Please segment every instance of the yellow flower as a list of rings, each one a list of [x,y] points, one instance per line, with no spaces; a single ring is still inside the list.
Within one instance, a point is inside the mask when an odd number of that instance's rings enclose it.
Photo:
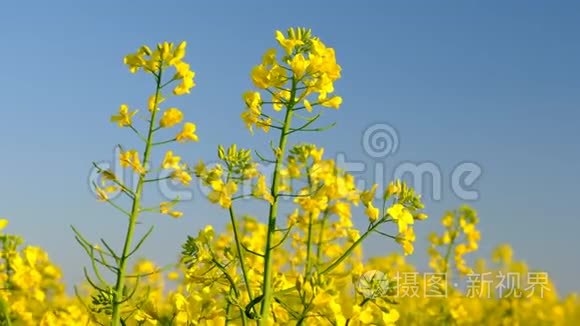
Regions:
[[[390,207],[387,212],[393,219],[393,220],[397,221],[400,233],[405,232],[407,229],[408,225],[414,224],[414,220],[412,215],[407,208],[402,205],[398,203]]]
[[[310,154],[315,164],[321,161],[324,152],[324,148],[318,148],[320,149],[313,148],[312,150],[311,148]]]
[[[147,313],[142,310],[138,310],[134,315],[133,318],[141,325],[145,324],[146,325],[157,325],[158,322],[151,316]]]
[[[371,189],[367,191],[363,191],[360,195],[360,199],[363,203],[364,205],[368,205],[370,202],[374,200],[377,187],[378,187],[378,184],[373,184],[372,188]]]
[[[183,213],[184,212],[176,211],[172,209],[175,204],[174,202],[163,202],[161,203],[160,204],[160,213],[168,215],[174,218],[178,218],[182,217]]]
[[[327,98],[327,93],[331,93],[334,92],[334,87],[333,80],[329,78],[326,74],[323,74],[317,78],[311,81],[306,81],[308,82],[309,90],[313,92],[315,91],[320,93],[319,96],[319,102]]]
[[[283,85],[287,80],[286,71],[283,67],[276,65],[273,66],[269,69],[261,64],[256,66],[252,69],[251,76],[253,82],[256,87],[263,89],[270,87],[279,87]]]
[[[346,220],[350,220],[351,216],[352,216],[351,211],[351,207],[347,202],[337,201],[331,208],[330,210],[337,215],[342,219]]]
[[[416,236],[412,227],[408,227],[405,231],[399,234],[396,240],[399,243],[403,246],[404,254],[406,255],[410,255],[414,252],[414,248],[413,243],[416,240]]]
[[[276,57],[277,51],[275,48],[271,48],[266,51],[262,58],[262,64],[266,66],[276,64]]]
[[[447,213],[442,219],[442,225],[448,228],[452,226],[453,222],[453,215],[451,213]]]
[[[254,112],[254,110],[245,110],[240,116],[246,127],[253,135],[253,126],[256,125],[259,119],[259,113]]]
[[[311,103],[306,99],[304,99],[304,106],[308,112],[312,112],[313,109]]]
[[[183,119],[183,114],[179,109],[175,108],[170,108],[164,112],[162,117],[160,120],[160,127],[165,128],[169,128],[174,126],[175,125],[180,123]]]
[[[171,65],[179,64],[184,57],[186,53],[186,49],[187,43],[183,40],[176,48],[173,53],[173,57],[169,60],[168,64]]]
[[[288,80],[287,73],[286,69],[284,67],[277,65],[275,65],[270,69],[268,77],[269,78],[270,86],[275,87],[282,87],[287,80]]]
[[[181,80],[181,83],[176,86],[173,91],[174,94],[177,95],[189,94],[191,89],[195,86],[194,78],[196,74],[190,68],[189,64],[182,62],[175,65],[176,70],[175,79],[177,80]]]
[[[124,63],[128,66],[131,73],[135,73],[141,68],[145,65],[146,61],[145,62],[144,56],[146,53],[147,47],[142,47],[138,52],[134,54],[130,54],[124,57]]]
[[[374,314],[373,316],[373,311],[368,305],[360,314],[358,317],[361,323],[366,324],[372,324],[375,319]]]
[[[194,172],[197,177],[201,177],[206,174],[206,166],[202,160],[199,160],[197,164],[196,164],[194,168]]]
[[[312,49],[309,58],[311,62],[312,70],[326,76],[329,80],[336,80],[340,78],[341,68],[336,62],[336,57],[334,49],[326,47],[320,40],[314,39],[311,41]]]
[[[255,110],[258,112],[262,102],[261,101],[261,96],[259,92],[248,91],[243,94],[243,98],[245,102],[247,107],[250,109]]]
[[[401,187],[400,181],[390,182],[385,192],[385,198],[387,198],[387,199],[393,195],[400,193]]]
[[[367,206],[365,210],[365,214],[369,217],[369,221],[372,223],[374,223],[379,217],[380,213],[379,209],[373,206],[372,202],[370,202]]]
[[[275,111],[280,111],[285,104],[290,100],[291,95],[290,91],[286,90],[282,90],[273,95],[272,103],[273,102],[272,106]]]
[[[138,152],[135,150],[130,150],[125,152],[121,153],[120,158],[120,165],[123,167],[128,167],[132,168],[135,172],[136,173],[140,174],[144,174],[146,171],[144,167],[142,165],[139,156]]]
[[[322,106],[331,108],[338,109],[342,103],[342,98],[339,96],[334,96],[331,98],[327,99],[326,96],[327,95],[323,95],[325,96],[319,97],[319,101]]]
[[[266,133],[268,132],[271,126],[272,120],[271,122],[271,118],[262,118],[264,119],[259,119],[256,123],[256,125],[259,129],[260,128]]]
[[[186,122],[183,126],[183,128],[181,132],[177,134],[176,139],[178,142],[183,143],[189,141],[193,141],[197,142],[198,141],[198,137],[195,133],[196,129],[196,125],[195,124],[190,122]]]
[[[309,61],[305,59],[303,55],[300,53],[296,55],[295,55],[290,62],[290,66],[293,72],[296,79],[299,79],[303,77],[307,70],[309,65]]]
[[[191,175],[186,171],[180,167],[180,169],[176,170],[171,174],[171,178],[180,182],[184,185],[189,185],[192,179]]]
[[[132,124],[132,118],[137,112],[138,111],[129,112],[129,109],[127,105],[123,104],[122,104],[119,109],[119,113],[120,114],[111,116],[110,121],[113,122],[117,122],[117,123],[119,127],[123,127],[128,126]]]
[[[175,271],[172,271],[167,274],[167,276],[168,280],[175,281],[179,279],[180,275],[179,273]],[[180,295],[179,292],[178,294]]]
[[[312,214],[313,218],[315,218],[323,211],[328,207],[328,197],[319,194],[309,195],[310,191],[305,188],[300,191],[300,196],[295,198],[295,202],[298,203],[303,210]]]
[[[148,99],[148,109],[150,112],[154,110],[155,109],[159,110],[158,105],[161,103],[165,101],[165,99],[162,95],[161,93],[157,94],[158,95],[155,94],[151,95]]]
[[[162,165],[163,169],[179,169],[179,163],[181,159],[181,157],[173,155],[173,151],[167,151],[164,158]]]
[[[383,321],[385,324],[386,325],[395,325],[395,323],[399,320],[400,316],[399,312],[395,309],[391,308],[388,312],[383,312],[382,316]]]
[[[296,46],[302,45],[305,43],[301,40],[291,39],[286,39],[286,38],[283,34],[283,33],[277,30],[275,34],[276,39],[280,45],[280,46],[284,48],[287,54],[291,54],[293,50]]]
[[[264,175],[260,175],[253,190],[252,194],[254,197],[261,198],[265,200],[271,204],[273,204],[274,199],[267,185],[266,184],[266,179]]]
[[[269,85],[269,81],[268,77],[269,73],[267,69],[264,65],[257,65],[252,69],[251,74],[251,78],[255,86],[259,88],[264,89],[268,87]]]
[[[109,199],[109,194],[115,192],[119,189],[115,186],[108,186],[103,188],[99,187],[96,187],[95,189],[97,197],[97,200],[102,201],[108,201]]]
[[[233,181],[229,181],[226,185],[222,180],[216,180],[211,182],[212,190],[208,196],[208,199],[213,203],[218,203],[224,208],[229,208],[231,205],[231,198],[233,194],[237,191],[237,185]]]

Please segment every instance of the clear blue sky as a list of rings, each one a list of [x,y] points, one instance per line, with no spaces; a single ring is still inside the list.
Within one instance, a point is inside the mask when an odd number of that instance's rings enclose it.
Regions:
[[[121,58],[141,45],[164,41],[189,41],[188,59],[197,74],[197,88],[177,103],[198,126],[201,143],[177,148],[186,160],[215,159],[215,146],[220,143],[263,147],[264,137],[250,137],[238,117],[243,108],[240,94],[251,87],[249,72],[266,48],[274,46],[273,30],[306,25],[336,50],[344,77],[335,85],[345,101],[340,111],[327,113],[325,121],[336,120],[339,126],[316,139],[330,154],[347,151],[349,159],[372,162],[360,146],[364,128],[378,122],[387,122],[399,130],[400,151],[386,159],[390,167],[403,161],[436,163],[444,172],[444,182],[449,183],[448,173],[460,161],[477,161],[484,173],[475,186],[482,196],[471,204],[479,210],[483,237],[480,254],[486,256],[494,245],[510,241],[518,254],[532,266],[546,268],[562,292],[580,289],[580,242],[579,231],[580,137],[580,3],[572,1],[437,1],[285,2],[206,2],[194,6],[193,2],[112,2],[11,1],[0,4],[1,119],[0,136],[0,215],[11,219],[10,231],[24,235],[29,243],[43,246],[64,270],[67,281],[80,281],[80,265],[87,262],[67,225],[74,224],[95,240],[112,229],[117,243],[125,220],[111,208],[94,201],[87,182],[91,161],[110,160],[115,143],[135,144],[131,134],[107,122],[122,102],[142,108],[151,86],[145,78],[129,74]],[[199,197],[183,206],[187,216],[178,221],[152,216],[158,228],[145,249],[160,264],[173,262],[181,242],[208,222],[223,227],[227,217]],[[421,237],[437,227],[441,212],[462,202],[446,188],[441,201],[429,201],[427,210],[434,218],[416,227]],[[372,238],[372,255],[397,249],[394,243]],[[420,240],[412,262],[425,262],[425,242]]]

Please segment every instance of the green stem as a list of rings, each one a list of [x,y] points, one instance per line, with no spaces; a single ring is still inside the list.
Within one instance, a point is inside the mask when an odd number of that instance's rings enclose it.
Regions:
[[[313,213],[309,214],[309,222],[307,234],[307,246],[306,251],[305,274],[305,280],[309,277],[311,268],[311,261],[312,241],[312,237],[313,221],[312,214]]]
[[[247,270],[245,264],[244,256],[243,251],[241,247],[241,240],[239,235],[239,231],[234,211],[233,210],[233,205],[229,207],[229,212],[233,230],[234,234],[235,244],[236,242],[236,248],[240,262],[240,265],[244,282],[245,284],[249,299],[249,303],[253,301],[253,297],[249,281],[247,275]]]
[[[320,231],[317,244],[316,255],[316,264],[320,264],[322,253],[323,240],[325,224],[326,224],[326,220],[328,219],[329,215],[328,208],[325,212],[320,224]]]
[[[174,142],[177,140],[175,138],[168,140],[154,143],[151,145],[156,146],[165,144],[169,143]]]
[[[215,258],[215,254],[210,250],[211,253],[214,258],[212,258],[213,263],[217,266],[224,275],[230,284],[230,287],[237,299],[238,298],[239,299],[241,295],[235,283],[233,278],[228,272],[226,268],[227,267],[223,265]],[[240,306],[239,308],[242,321],[242,326],[245,326],[247,318],[243,311],[243,310]],[[226,311],[226,319],[228,318],[228,314]]]
[[[306,262],[304,266],[304,282],[310,282],[310,271],[312,268],[312,214],[310,212],[308,220],[308,233],[306,243]],[[300,326],[304,324],[310,303],[303,302],[304,307],[303,307],[301,316],[296,323],[297,326]],[[308,178],[310,182],[310,177],[308,177]]]
[[[0,305],[2,312],[2,313],[4,316],[5,325],[10,326],[12,325],[12,320],[11,322],[9,307],[7,302],[3,300],[0,300]]]
[[[318,274],[322,275],[327,273],[331,271],[335,268],[351,254],[353,250],[365,240],[368,235],[372,233],[378,226],[382,224],[383,220],[379,221],[373,225],[364,233],[337,259],[327,267]]]
[[[312,239],[313,225],[313,213],[310,213],[309,216],[308,228],[307,232],[306,257],[304,276],[305,280],[307,280],[310,274],[311,266]],[[312,186],[311,171],[307,166],[306,171],[308,180],[309,192],[312,193]]]
[[[447,248],[446,247],[446,252],[444,257],[444,261],[445,263],[443,272],[446,278],[449,271],[449,265],[450,255],[456,239],[457,237],[458,230],[459,229],[455,228],[450,233],[451,237],[450,242]]]
[[[111,326],[118,326],[122,324],[121,319],[121,303],[124,302],[123,293],[125,285],[125,277],[127,262],[131,248],[136,223],[139,215],[143,188],[145,178],[145,174],[140,174],[133,201],[125,238],[122,254],[119,258],[119,263],[117,276],[113,294],[112,315]],[[157,110],[152,110],[147,137],[144,150],[142,164],[146,165],[149,160],[151,147],[153,143],[154,125]],[[156,104],[160,94],[160,89],[162,77],[162,68],[160,68],[156,83],[155,102]],[[161,62],[160,67],[163,67]]]
[[[276,222],[278,211],[278,194],[277,189],[279,185],[279,173],[281,169],[286,150],[287,138],[291,125],[294,104],[296,92],[296,82],[293,78],[291,93],[289,102],[287,106],[286,113],[278,147],[280,152],[276,159],[271,188],[271,193],[274,200],[270,206],[268,218],[268,228],[265,251],[264,273],[263,284],[263,300],[262,298],[260,325],[267,325],[270,312],[270,308],[272,299],[272,243],[276,229]]]

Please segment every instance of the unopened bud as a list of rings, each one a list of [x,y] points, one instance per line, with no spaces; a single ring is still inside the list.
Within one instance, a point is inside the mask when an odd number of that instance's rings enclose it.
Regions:
[[[416,215],[415,218],[417,220],[424,220],[428,218],[428,215],[424,213],[420,213]]]

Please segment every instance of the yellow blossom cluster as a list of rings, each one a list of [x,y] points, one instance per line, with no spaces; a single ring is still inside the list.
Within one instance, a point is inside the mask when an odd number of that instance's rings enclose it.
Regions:
[[[476,226],[479,220],[475,211],[471,208],[467,206],[462,206],[457,211],[451,212],[447,212],[443,217],[441,222],[445,229],[442,235],[439,236],[434,233],[430,234],[429,239],[431,244],[428,252],[430,256],[430,267],[439,272],[450,272],[450,259],[453,258],[455,263],[454,265],[458,273],[465,275],[471,273],[472,269],[468,266],[463,256],[478,249],[478,243],[480,239],[480,233]]]
[[[141,69],[152,74],[157,74],[169,67],[173,67],[175,72],[171,80],[180,82],[173,90],[173,94],[180,95],[189,94],[191,89],[195,86],[194,80],[195,74],[190,68],[189,64],[183,61],[186,54],[186,42],[182,42],[176,46],[172,43],[167,42],[159,43],[153,52],[148,46],[141,46],[138,51],[125,57],[124,61],[132,73],[135,73]],[[150,103],[150,111],[162,100],[159,96],[156,102],[155,97]]]
[[[312,278],[305,280],[302,270],[306,259],[302,248],[293,246],[278,248],[274,265],[277,271],[274,284],[279,296],[273,307],[270,321],[272,325],[298,325],[303,301],[309,302],[309,312],[302,323],[310,325],[528,325],[576,325],[580,320],[580,298],[574,293],[561,299],[550,279],[541,284],[543,290],[530,291],[525,284],[505,289],[501,295],[493,289],[499,289],[501,279],[496,278],[488,285],[484,282],[474,283],[479,292],[476,297],[468,290],[457,289],[451,282],[446,282],[446,296],[427,296],[427,273],[421,273],[400,254],[395,253],[363,259],[362,252],[349,256],[332,274],[320,273],[325,261],[333,260],[333,250],[322,250]],[[180,268],[173,270],[166,270],[146,259],[138,260],[131,270],[134,275],[144,275],[128,281],[128,286],[142,285],[128,304],[133,312],[126,321],[126,325],[242,325],[242,315],[252,315],[252,309],[246,308],[260,290],[261,274],[261,257],[254,255],[245,255],[251,292],[247,293],[233,248],[234,230],[231,226],[219,235],[210,225],[184,245]],[[50,326],[107,324],[108,317],[105,310],[98,312],[90,306],[98,301],[97,292],[89,286],[77,290],[79,299],[67,295],[59,268],[50,262],[46,253],[38,247],[25,246],[19,237],[3,233],[0,236],[2,247],[0,258],[0,283],[3,289],[0,293],[0,320],[9,318],[13,325],[35,325]],[[533,271],[524,262],[515,260],[511,246],[503,244],[494,249],[489,260],[481,258],[476,260],[472,271],[478,275],[527,275]],[[357,285],[362,276],[371,271],[381,271],[391,280],[398,280],[397,286],[374,297],[370,297]],[[247,250],[261,250],[267,226],[252,218],[246,217],[240,221],[239,229],[244,233],[243,242]],[[349,235],[333,224],[321,235],[329,247],[335,242],[338,248],[348,248]],[[307,242],[305,233],[296,233],[294,244]],[[471,277],[466,273],[453,281]],[[456,261],[450,261],[449,269],[454,268]],[[444,215],[444,231],[449,227]],[[7,220],[1,220],[3,226],[7,225]]]
[[[78,301],[68,296],[65,291],[61,270],[49,260],[48,254],[42,249],[38,247],[26,245],[21,237],[3,232],[8,223],[6,219],[0,219],[0,308],[0,319],[3,324],[55,326],[59,325],[80,325],[89,324],[90,316]]]
[[[263,104],[271,104],[273,111],[281,111],[283,107],[290,107],[297,110],[304,109],[311,113],[314,107],[320,106],[338,109],[342,103],[342,97],[334,95],[334,82],[341,77],[341,67],[337,63],[334,49],[326,46],[320,39],[312,35],[310,30],[302,28],[290,28],[285,36],[281,31],[276,31],[275,37],[282,50],[281,54],[277,48],[269,48],[262,57],[262,62],[254,67],[251,72],[251,79],[256,88],[265,91],[264,95],[259,91],[248,91],[242,95],[247,109],[240,115],[248,129],[253,132],[253,127],[261,128],[264,132],[268,132],[272,126],[273,120],[269,113],[263,111]],[[267,100],[263,100],[263,96],[269,96]]]

